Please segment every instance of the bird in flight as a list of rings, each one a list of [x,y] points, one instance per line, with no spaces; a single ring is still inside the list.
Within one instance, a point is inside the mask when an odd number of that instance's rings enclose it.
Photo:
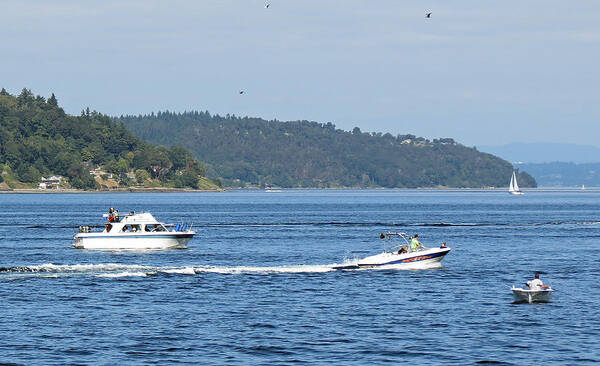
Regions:
[[[244,94],[244,90],[240,90],[239,93],[240,94]]]
[[[426,18],[431,18],[431,16],[432,12],[427,12],[426,14]]]
[[[268,3],[266,3],[264,7],[267,9],[268,7],[269,9],[270,4]]]

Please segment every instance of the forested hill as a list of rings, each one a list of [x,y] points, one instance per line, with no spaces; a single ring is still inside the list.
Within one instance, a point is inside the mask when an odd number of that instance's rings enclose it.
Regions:
[[[288,122],[270,121],[257,118],[212,115],[207,112],[188,112],[182,113],[160,112],[156,114],[133,116],[122,116],[116,119],[141,138],[154,143],[168,146],[177,144],[192,150],[207,166],[208,175],[222,178],[228,186],[247,185],[292,187],[507,187],[512,173],[512,164],[499,158],[456,143],[448,138],[431,141],[411,135],[398,135],[361,132],[359,128],[349,131],[337,130],[334,124],[303,121]],[[519,182],[522,187],[535,187],[537,182],[528,173],[520,172]]]
[[[0,95],[0,184],[7,183],[13,188],[36,188],[42,176],[59,175],[65,177],[64,188],[97,189],[105,184],[109,186],[188,187],[217,188],[214,183],[202,179],[204,168],[190,152],[180,147],[155,147],[130,133],[124,126],[116,123],[109,117],[96,112],[84,111],[81,116],[69,116],[59,106],[53,93],[48,99],[32,94],[30,90],[25,89],[16,97],[1,89]],[[90,173],[102,170],[102,177]]]

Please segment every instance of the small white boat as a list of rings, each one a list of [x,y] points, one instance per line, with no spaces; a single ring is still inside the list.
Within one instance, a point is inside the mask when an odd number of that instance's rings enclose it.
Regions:
[[[403,244],[394,246],[388,249],[385,244],[382,253],[364,258],[359,260],[355,263],[346,265],[335,266],[332,268],[341,270],[350,269],[370,268],[393,269],[420,269],[441,267],[441,262],[444,257],[452,249],[448,247],[432,248],[422,247],[415,251],[411,251],[408,240],[410,237],[404,233],[389,232],[381,234],[381,238],[390,241],[402,238],[406,245]]]
[[[78,249],[130,250],[185,249],[188,242],[195,234],[190,225],[184,224],[168,225],[158,221],[149,213],[133,213],[117,216],[106,224],[102,232],[92,232],[90,226],[79,226],[79,232],[74,237],[75,242],[72,246]]]
[[[549,302],[553,291],[552,288],[546,288],[534,290],[521,288],[516,288],[514,285],[511,289],[513,293],[515,302],[518,303],[526,302],[530,303],[537,302]]]
[[[516,172],[514,170],[512,175],[509,186],[509,193],[513,195],[522,195],[525,193],[521,191],[518,185],[517,180]]]

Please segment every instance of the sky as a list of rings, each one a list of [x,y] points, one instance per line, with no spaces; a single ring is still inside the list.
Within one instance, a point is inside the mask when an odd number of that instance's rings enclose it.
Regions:
[[[531,142],[577,143],[599,146],[600,92],[600,1],[532,1],[445,0],[441,1],[361,0],[271,0],[267,9],[263,0],[173,0],[167,1],[135,0],[1,0],[0,7],[0,86],[17,95],[24,86],[45,97],[53,92],[68,113],[77,114],[86,107],[109,115],[144,114],[154,111],[207,110],[214,114],[262,117],[268,119],[331,122],[341,129],[411,134],[428,138],[451,137],[468,146]]]

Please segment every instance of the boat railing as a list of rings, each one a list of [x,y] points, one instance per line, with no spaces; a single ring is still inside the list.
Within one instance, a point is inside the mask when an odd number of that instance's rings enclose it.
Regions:
[[[388,232],[380,234],[380,239],[388,239],[384,240],[383,251],[388,253],[415,252],[421,251],[429,249],[421,244],[416,250],[412,250],[409,239],[411,239],[410,235],[402,232]],[[389,243],[393,243],[396,245],[389,246]],[[400,242],[401,238],[405,243]]]
[[[191,231],[192,227],[193,227],[193,223],[187,223],[181,222],[183,223],[172,224],[168,226],[174,226],[173,232],[187,232]]]
[[[398,245],[384,248],[384,252],[394,253],[403,252],[409,253],[414,252],[424,251],[430,249],[429,247],[426,247],[422,245],[417,248],[416,250],[412,250],[410,245],[400,244]]]
[[[90,233],[91,231],[91,227],[89,226],[79,226],[79,233]]]

